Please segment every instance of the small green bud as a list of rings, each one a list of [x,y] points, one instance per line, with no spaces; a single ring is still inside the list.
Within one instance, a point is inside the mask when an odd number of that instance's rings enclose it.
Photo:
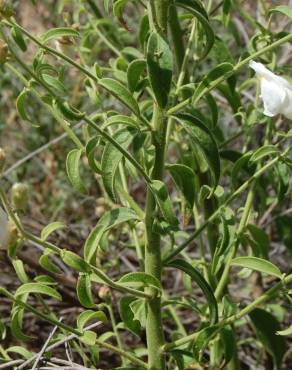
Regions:
[[[0,64],[4,64],[7,61],[8,57],[8,45],[2,40],[0,40]]]
[[[26,184],[20,183],[15,183],[12,188],[12,202],[15,208],[19,210],[25,210],[27,206],[28,202],[28,188]]]
[[[14,15],[14,11],[10,0],[0,0],[0,17],[7,18],[9,18]]]
[[[1,148],[0,149],[0,172],[1,174],[3,170],[5,165],[6,159],[6,155],[5,151]]]

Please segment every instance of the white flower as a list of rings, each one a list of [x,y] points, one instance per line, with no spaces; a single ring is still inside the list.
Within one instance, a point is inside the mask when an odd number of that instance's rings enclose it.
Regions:
[[[8,240],[8,219],[7,215],[1,207],[0,208],[0,249],[6,249],[7,244]]]
[[[264,114],[267,116],[272,117],[278,114],[282,114],[288,118],[292,120],[292,85],[288,83],[285,79],[281,77],[276,75],[265,67],[263,64],[252,61],[248,64],[256,73],[260,79],[261,87],[261,97],[263,101],[264,107]]]

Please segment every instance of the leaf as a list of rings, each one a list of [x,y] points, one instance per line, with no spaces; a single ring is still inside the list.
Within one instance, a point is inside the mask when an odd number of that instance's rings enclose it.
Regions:
[[[290,6],[289,6],[282,5],[278,6],[269,10],[269,14],[278,12],[283,14],[287,16],[291,19],[292,19],[292,7]]]
[[[152,180],[151,184],[149,185],[151,190],[152,191],[155,198],[158,206],[161,211],[162,214],[166,221],[173,229],[177,229],[179,224],[177,219],[174,213],[170,197],[169,196],[168,191],[165,184],[162,181],[158,180]]]
[[[82,154],[82,150],[80,149],[73,149],[68,153],[66,161],[66,166],[67,174],[71,183],[76,190],[82,193],[85,193],[86,191],[85,187],[81,179],[79,171],[79,166],[80,158]]]
[[[84,328],[87,323],[93,320],[98,321],[100,321],[104,323],[107,322],[107,318],[103,311],[99,311],[87,310],[85,311],[84,311],[78,316],[77,321],[77,326],[78,330],[83,331]]]
[[[14,337],[15,336],[18,340],[23,341],[28,341],[33,339],[33,337],[28,336],[23,333],[22,330],[23,319],[24,309],[17,306],[18,307],[14,307],[11,318],[10,325],[11,331]]]
[[[263,259],[268,259],[269,246],[270,244],[269,238],[265,231],[261,229],[255,225],[251,224],[247,224],[247,228],[252,236],[253,240],[257,245],[259,250],[261,253],[261,257],[265,258]]]
[[[216,81],[221,80],[222,76],[225,76],[232,75],[234,67],[231,63],[221,63],[214,68],[209,72],[207,74],[202,80],[195,91],[193,98],[195,103],[202,97],[207,89],[211,86],[218,83]]]
[[[210,326],[203,329],[199,332],[197,337],[193,346],[193,353],[195,358],[199,361],[202,354],[202,353],[207,346],[211,339],[212,339],[219,333],[221,329],[219,325],[213,325],[215,326]]]
[[[127,71],[127,79],[128,87],[131,92],[135,91],[138,85],[139,80],[143,72],[146,68],[146,61],[143,59],[134,59],[129,65]]]
[[[8,352],[16,353],[22,356],[23,358],[28,359],[32,357],[33,355],[34,354],[23,347],[19,346],[10,346],[6,351],[6,352],[10,353]]]
[[[238,266],[254,270],[261,272],[281,278],[282,274],[278,267],[273,264],[269,261],[256,257],[238,257],[233,259],[231,264],[235,266]]]
[[[50,257],[48,257],[52,254],[54,254],[51,250],[47,249],[46,248],[42,256],[40,257],[39,262],[42,267],[46,270],[52,273],[61,274],[62,272],[56,264],[55,262],[51,261]]]
[[[136,100],[133,97],[130,91],[122,84],[116,80],[109,78],[103,78],[98,81],[98,84],[108,91],[111,94],[115,97],[131,110],[136,116],[140,116],[140,112],[139,107]]]
[[[26,283],[29,281],[29,277],[27,275],[25,271],[23,261],[17,258],[16,259],[12,259],[12,263],[16,273],[18,277],[21,282],[22,283]]]
[[[16,100],[16,108],[19,114],[22,119],[31,122],[31,118],[29,116],[26,111],[26,98],[28,94],[29,90],[26,88],[24,88],[20,94],[18,96]]]
[[[139,298],[130,303],[130,305],[129,306],[134,315],[134,320],[136,320],[140,323],[141,327],[145,328],[146,327],[147,313],[148,308],[146,303],[145,299],[141,298]]]
[[[53,233],[54,231],[68,227],[66,225],[66,224],[60,221],[56,221],[54,222],[53,222],[44,227],[42,231],[41,232],[41,238],[44,242],[47,239],[49,235]]]
[[[236,338],[234,332],[230,326],[226,326],[221,329],[220,333],[221,341],[223,342],[225,357],[225,362],[223,362],[227,365],[232,359],[237,350],[236,345]]]
[[[121,318],[127,328],[134,334],[138,336],[140,336],[141,332],[141,327],[140,323],[136,318],[135,320],[133,310],[129,309],[131,303],[135,301],[137,299],[134,297],[125,296],[121,298],[119,305],[119,310]]]
[[[267,351],[269,352],[273,359],[274,365],[275,370],[280,370],[282,362],[283,357],[286,351],[286,347],[284,338],[275,334],[280,330],[280,326],[276,318],[270,313],[260,308],[255,308],[249,315],[253,325],[255,327],[257,335]]]
[[[220,176],[220,160],[218,148],[215,140],[212,134],[206,126],[196,117],[192,116],[188,114],[178,114],[173,117],[183,126],[183,127],[193,141],[199,146],[203,153],[208,163],[211,175],[212,183],[214,192],[218,184]]]
[[[99,246],[100,241],[105,232],[109,231],[112,228],[119,225],[119,224],[133,220],[137,220],[138,218],[137,214],[131,209],[124,207],[112,210],[105,213],[100,219],[94,228],[89,235],[85,243],[84,250],[84,254],[86,262],[90,262],[93,258]]]
[[[85,261],[78,255],[70,251],[66,250],[63,249],[61,252],[61,258],[63,259],[64,263],[76,270],[80,272],[90,272],[91,270],[91,268],[89,264]]]
[[[95,150],[98,145],[100,142],[100,138],[98,137],[93,137],[87,142],[85,152],[86,150],[86,154],[88,161],[88,163],[91,169],[95,172],[99,174],[101,174],[101,170],[99,165],[96,159],[95,158]]]
[[[181,191],[188,203],[190,208],[192,208],[195,200],[196,192],[195,174],[191,168],[183,164],[169,164],[171,165],[166,165],[166,169],[169,170],[172,177],[176,185]]]
[[[143,272],[134,272],[124,275],[119,281],[119,283],[127,286],[130,287],[138,288],[151,287],[161,291],[161,285],[158,279],[151,275]]]
[[[235,188],[237,184],[240,177],[239,176],[240,171],[242,170],[246,172],[251,175],[254,171],[255,169],[255,165],[251,166],[249,161],[252,155],[252,152],[248,152],[244,154],[240,156],[241,157],[237,159],[232,169],[231,175],[231,179],[233,187]]]
[[[53,28],[42,34],[40,37],[41,42],[45,44],[49,42],[50,40],[64,37],[78,37],[80,36],[78,31],[72,28],[62,27],[58,28]]]
[[[91,289],[91,285],[90,274],[80,273],[78,279],[76,288],[77,292],[78,299],[83,306],[87,308],[91,308],[94,306],[94,302]]]
[[[32,293],[41,294],[47,295],[51,297],[61,301],[62,300],[62,296],[53,288],[43,284],[37,283],[26,283],[22,285],[16,290],[15,295],[16,297],[24,294],[28,294]]]
[[[213,325],[218,322],[218,307],[216,299],[211,288],[200,272],[187,262],[181,259],[177,259],[172,261],[167,264],[169,267],[173,267],[178,269],[184,272],[191,277],[192,281],[195,281],[199,286],[203,292],[206,298],[209,307],[210,317],[210,324]]]
[[[136,120],[131,117],[123,115],[117,114],[109,117],[108,116],[105,123],[103,127],[107,127],[114,124],[123,125],[131,127],[138,130],[139,126]]]
[[[43,73],[42,76],[42,80],[48,85],[57,91],[60,95],[66,94],[67,91],[65,85],[57,78],[45,73]]]
[[[147,63],[148,75],[151,87],[158,105],[162,108],[165,108],[168,102],[168,97],[170,92],[171,86],[173,65],[172,54],[168,44],[158,33],[152,32],[148,40],[147,49],[146,59]]]
[[[112,143],[108,142],[105,147],[103,153],[101,161],[101,167],[103,184],[107,193],[113,201],[116,201],[116,196],[114,187],[116,174],[119,164],[123,157],[123,155]],[[133,140],[134,136],[134,131],[128,128],[123,128],[117,131],[112,137],[126,150]]]
[[[20,49],[24,52],[27,50],[27,46],[23,36],[21,32],[17,27],[13,27],[11,33],[12,36],[14,40]]]
[[[279,329],[276,333],[279,335],[284,336],[291,336],[292,334],[292,325],[290,325],[290,327],[284,330],[279,331]]]
[[[215,40],[215,36],[212,28],[209,22],[207,13],[206,12],[200,1],[194,0],[175,0],[175,5],[183,8],[190,12],[202,25],[206,34],[206,44],[205,49],[203,53],[200,57],[200,60],[204,59],[207,56],[211,49],[213,45]]]
[[[88,330],[84,332],[84,334],[80,337],[78,337],[78,339],[87,345],[92,346],[94,345],[96,341],[97,335],[94,331]]]
[[[279,154],[280,153],[278,148],[273,145],[266,145],[262,147],[261,147],[255,151],[252,155],[250,159],[250,162],[256,162],[267,156]]]

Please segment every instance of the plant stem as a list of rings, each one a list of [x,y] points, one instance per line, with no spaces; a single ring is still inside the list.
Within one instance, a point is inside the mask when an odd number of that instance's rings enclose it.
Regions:
[[[248,305],[236,314],[233,315],[221,321],[218,326],[218,331],[223,327],[231,324],[240,319],[251,312],[260,305],[268,301],[273,298],[278,291],[286,286],[292,282],[292,273],[283,279],[268,290],[254,301]],[[177,340],[171,343],[167,344],[161,349],[166,352],[178,347],[186,344],[196,339],[200,332],[199,330],[198,332],[194,333],[183,338]]]
[[[205,88],[205,89],[199,97],[195,100],[196,104],[200,97],[208,93],[232,75],[236,73],[243,67],[253,59],[258,57],[267,52],[287,42],[292,40],[292,32],[286,36],[278,40],[264,48],[263,48],[246,58],[239,62],[234,66],[233,70],[210,83],[209,87]],[[175,106],[169,109],[167,113],[169,115],[173,114],[188,105],[192,102],[192,97],[179,103]]]
[[[279,156],[273,159],[267,163],[260,169],[254,173],[251,177],[232,193],[220,207],[218,207],[216,211],[189,237],[186,241],[176,248],[167,256],[163,262],[166,264],[183,250],[204,230],[210,222],[212,222],[220,213],[222,209],[228,205],[240,194],[247,189],[252,182],[256,179],[260,177],[263,173],[271,167],[275,165],[278,161],[286,156],[292,149],[291,145]]]
[[[161,370],[165,369],[165,359],[163,354],[158,350],[164,343],[164,338],[161,314],[161,297],[155,297],[148,301],[148,308],[146,328],[148,351],[148,361],[149,369],[154,370]],[[160,235],[152,230],[155,219],[155,213],[156,205],[154,195],[148,187],[147,191],[145,219],[146,237],[145,260],[145,272],[154,276],[161,282],[161,271],[162,269],[161,256]],[[154,107],[153,120],[154,131],[153,136],[153,140],[155,147],[155,154],[156,152],[154,167],[151,176],[152,179],[162,180],[164,165],[165,136],[167,120],[162,110],[155,105]],[[149,288],[151,294],[153,290]]]

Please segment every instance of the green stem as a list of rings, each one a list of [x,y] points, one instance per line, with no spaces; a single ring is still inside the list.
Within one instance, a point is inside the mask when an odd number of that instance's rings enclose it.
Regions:
[[[21,223],[14,213],[10,206],[5,194],[2,188],[0,186],[0,198],[9,216],[13,221],[21,234],[25,239],[30,240],[42,246],[51,250],[55,253],[61,256],[62,254],[62,249],[49,242],[43,240],[24,230],[24,229]],[[130,288],[120,284],[116,282],[111,279],[100,269],[93,265],[89,264],[92,271],[101,279],[102,279],[105,284],[112,288],[125,293],[128,293],[139,298],[152,299],[153,295],[145,293],[145,292]]]
[[[146,328],[148,351],[148,364],[150,370],[165,370],[165,359],[163,354],[158,350],[164,343],[164,338],[161,313],[161,297],[156,297],[148,301],[148,310]],[[162,268],[161,259],[161,254],[160,235],[152,230],[155,219],[156,201],[151,191],[148,187],[147,192],[145,218],[146,237],[145,260],[145,272],[154,276],[161,282],[161,272]],[[154,106],[153,121],[154,130],[153,137],[153,141],[156,153],[154,167],[151,176],[152,179],[162,180],[164,167],[165,134],[167,121],[163,111],[156,105]],[[151,288],[149,288],[150,294],[154,293]]]
[[[272,299],[278,291],[286,286],[292,282],[292,274],[290,274],[281,281],[276,284],[262,295],[243,309],[237,313],[221,321],[218,326],[218,331],[224,326],[229,325],[240,319],[251,312],[256,308],[262,304]],[[194,333],[183,338],[177,340],[171,343],[167,344],[161,349],[166,352],[178,347],[186,344],[196,339],[200,332],[201,331]]]
[[[205,89],[199,97],[200,98],[208,93],[232,75],[236,73],[243,67],[253,59],[258,57],[267,52],[291,40],[292,40],[292,32],[286,36],[278,40],[264,48],[263,48],[246,58],[241,61],[234,66],[233,70],[217,79],[214,82],[210,83],[209,87]],[[192,98],[188,98],[168,110],[167,114],[170,115],[180,110],[192,102]],[[196,99],[196,104],[199,99]]]
[[[48,316],[37,310],[32,306],[14,297],[14,295],[9,292],[4,288],[0,287],[0,294],[5,296],[12,301],[16,303],[20,306],[24,308],[33,313],[44,320],[49,322],[55,326],[57,326],[75,335],[80,338],[84,335],[84,333],[71,327],[52,317]],[[128,352],[109,344],[103,341],[96,340],[96,344],[111,351],[120,355],[129,360],[133,363],[143,368],[147,369],[147,365],[145,363]]]
[[[176,256],[190,244],[197,236],[201,234],[201,233],[207,226],[209,224],[219,215],[223,208],[230,204],[237,196],[247,189],[252,182],[258,178],[267,170],[271,167],[275,165],[278,161],[285,157],[292,149],[291,145],[290,147],[285,150],[282,155],[279,156],[270,161],[260,169],[253,174],[255,175],[252,176],[231,194],[221,206],[199,227],[186,241],[176,248],[167,256],[163,262],[166,264]]]
[[[254,197],[254,191],[255,183],[254,183],[248,194],[245,205],[242,217],[238,229],[236,237],[235,235],[236,240],[233,243],[226,263],[220,280],[215,291],[215,296],[218,302],[221,299],[228,280],[232,261],[236,255],[239,243],[239,238],[244,230],[249,218],[250,213]]]

